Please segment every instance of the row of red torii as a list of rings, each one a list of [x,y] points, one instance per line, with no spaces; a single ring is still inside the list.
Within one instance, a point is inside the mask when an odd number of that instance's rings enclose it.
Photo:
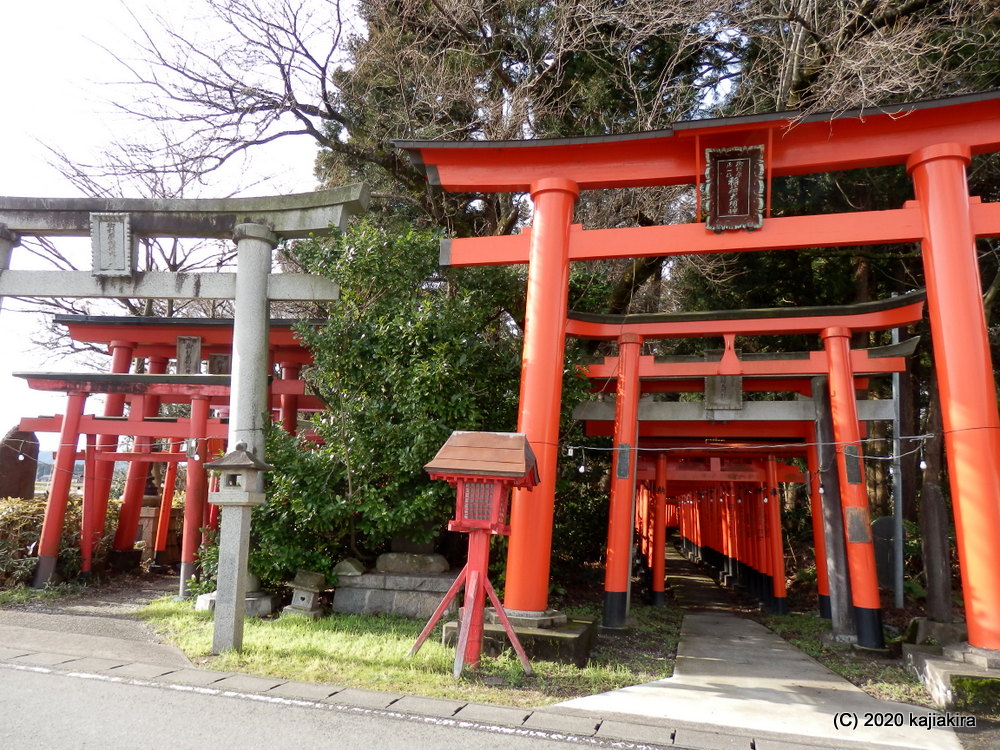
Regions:
[[[106,521],[115,461],[128,463],[112,550],[113,555],[131,552],[135,543],[151,463],[165,464],[153,550],[158,563],[166,551],[178,466],[185,464],[184,508],[181,542],[180,595],[185,595],[205,528],[218,526],[218,508],[207,504],[209,483],[204,464],[223,450],[228,433],[233,327],[232,319],[184,318],[151,318],[57,315],[54,322],[66,326],[72,340],[106,347],[111,355],[111,374],[19,373],[34,390],[67,392],[67,405],[63,415],[25,418],[19,423],[22,431],[59,433],[59,445],[49,490],[49,504],[53,509],[66,506],[75,462],[83,460],[83,526],[81,530],[81,573],[91,574],[94,547],[101,538]],[[294,335],[292,320],[270,320],[268,336],[268,370],[278,376],[269,378],[266,410],[288,434],[298,435],[300,420],[325,408],[317,397],[307,394],[305,383],[299,376],[303,366],[311,364],[311,356]],[[44,527],[40,547],[43,555],[58,547],[60,530],[54,522]],[[103,415],[85,414],[87,398],[98,393],[105,396]],[[163,407],[187,406],[189,416],[166,416]],[[118,451],[121,437],[134,438],[132,451]],[[85,450],[75,450],[81,436],[85,436]]]
[[[442,261],[454,265],[528,263],[528,289],[518,431],[526,434],[538,458],[541,483],[531,493],[518,489],[513,497],[505,608],[527,617],[546,613],[565,335],[592,335],[619,341],[615,444],[605,608],[613,624],[627,596],[627,543],[632,528],[637,456],[647,438],[638,414],[641,340],[660,335],[640,321],[619,321],[589,333],[567,317],[568,262],[604,258],[920,242],[927,284],[927,304],[939,380],[970,645],[1000,650],[1000,430],[975,249],[976,238],[1000,236],[1000,205],[969,196],[964,173],[972,155],[1000,150],[1000,93],[991,92],[866,112],[853,111],[805,117],[787,113],[677,124],[672,130],[622,136],[513,142],[396,142],[425,170],[430,182],[450,191],[530,193],[534,206],[532,227],[518,236],[456,239],[442,245]],[[829,390],[850,588],[860,643],[877,646],[881,629],[868,526],[868,500],[860,469],[861,445],[852,366],[859,353],[849,351],[850,332],[903,326],[915,317],[866,323],[824,314],[811,330],[821,335]],[[773,218],[769,212],[774,177],[863,167],[905,165],[914,182],[915,198],[899,209]],[[695,223],[654,227],[585,230],[572,224],[573,205],[581,190],[693,183],[698,204]],[[726,336],[727,366],[734,364],[733,336],[788,331],[772,321],[759,327],[729,318],[686,335]],[[749,538],[731,529],[747,527],[726,514],[723,550],[738,551]],[[756,556],[777,571],[774,544]],[[714,197],[702,222],[702,185]],[[0,222],[16,228],[0,206]],[[0,278],[0,294],[13,294]]]

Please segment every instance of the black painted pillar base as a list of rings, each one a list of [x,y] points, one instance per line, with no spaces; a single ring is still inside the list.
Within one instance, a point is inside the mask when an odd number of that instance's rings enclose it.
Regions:
[[[818,595],[819,614],[822,619],[832,620],[832,607],[830,597],[830,595]]]
[[[602,627],[614,629],[624,629],[626,626],[627,614],[627,603],[628,601],[627,592],[619,592],[605,591],[604,606],[603,610]]]
[[[854,613],[857,635],[857,647],[876,650],[885,650],[885,645],[882,624],[881,610],[854,606]]]
[[[650,605],[659,607],[662,606],[666,606],[666,596],[664,591],[652,591],[650,598]]]
[[[774,614],[781,615],[788,614],[788,606],[786,597],[778,597],[771,595],[768,610]]]
[[[39,555],[32,585],[32,589],[44,589],[47,584],[54,579],[57,560],[57,556],[49,556]]]

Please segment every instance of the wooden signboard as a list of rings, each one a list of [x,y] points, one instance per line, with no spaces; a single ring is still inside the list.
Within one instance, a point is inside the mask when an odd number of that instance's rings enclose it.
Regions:
[[[751,230],[761,228],[763,219],[764,171],[763,146],[747,146],[734,148],[706,149],[706,181],[708,192],[708,215],[705,227],[714,232],[743,229]]]

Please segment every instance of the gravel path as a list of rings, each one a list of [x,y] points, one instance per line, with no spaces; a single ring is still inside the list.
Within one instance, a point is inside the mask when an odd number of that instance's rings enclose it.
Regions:
[[[101,584],[85,588],[78,594],[48,601],[38,601],[0,608],[0,625],[6,625],[71,634],[102,636],[144,643],[161,643],[153,630],[135,616],[135,612],[153,600],[178,589],[176,576],[149,575],[139,576],[121,576]]]

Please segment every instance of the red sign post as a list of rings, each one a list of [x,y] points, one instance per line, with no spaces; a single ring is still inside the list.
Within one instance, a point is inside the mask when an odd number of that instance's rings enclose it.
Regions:
[[[469,542],[467,562],[424,628],[410,652],[411,656],[417,652],[463,586],[466,590],[458,637],[453,674],[457,679],[467,664],[474,666],[478,663],[482,648],[484,605],[488,596],[526,673],[532,676],[533,670],[488,578],[489,550],[491,537],[496,534],[510,535],[507,519],[511,488],[516,487],[532,488],[539,482],[535,457],[525,435],[517,433],[467,432],[455,431],[432,461],[425,466],[431,478],[447,480],[457,491],[455,518],[449,522],[449,530],[469,533]]]

